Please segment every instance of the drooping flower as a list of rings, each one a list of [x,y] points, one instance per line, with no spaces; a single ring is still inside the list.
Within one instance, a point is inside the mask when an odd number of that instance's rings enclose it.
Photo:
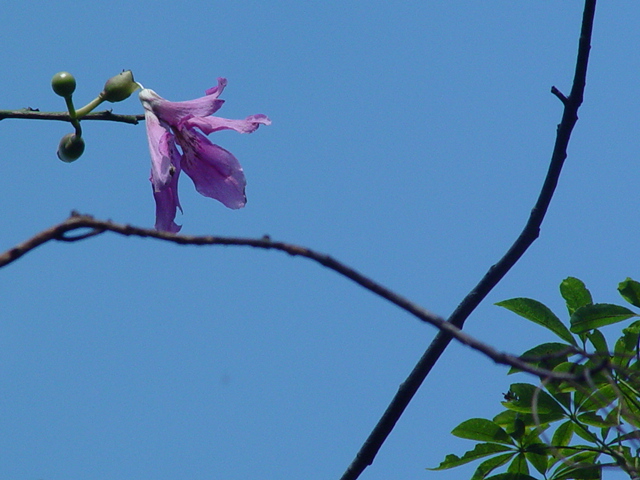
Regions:
[[[218,77],[218,85],[206,91],[204,97],[189,101],[173,102],[166,100],[150,89],[142,89],[139,96],[145,110],[145,119],[151,159],[151,180],[156,207],[156,229],[176,233],[182,228],[174,222],[178,207],[182,211],[178,196],[178,177],[183,170],[193,181],[197,191],[204,196],[216,199],[229,208],[236,209],[243,207],[246,203],[245,190],[246,183],[242,167],[236,158],[228,151],[210,141],[206,135],[219,130],[230,129],[242,133],[253,133],[261,124],[268,125],[272,122],[263,114],[252,115],[243,120],[234,120],[211,116],[225,102],[218,98],[227,84],[226,79]]]

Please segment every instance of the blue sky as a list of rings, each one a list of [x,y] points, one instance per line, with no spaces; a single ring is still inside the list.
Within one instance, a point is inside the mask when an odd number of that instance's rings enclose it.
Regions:
[[[224,131],[209,137],[238,156],[248,180],[246,208],[235,212],[197,194],[185,175],[180,186],[183,233],[260,237],[265,234],[325,252],[445,317],[507,249],[524,225],[546,172],[562,104],[549,92],[552,84],[568,94],[575,61],[582,2],[383,2],[149,2],[134,2],[5,2],[0,24],[5,40],[0,108],[64,109],[48,85],[53,74],[66,69],[77,77],[76,104],[81,105],[95,97],[109,77],[129,68],[143,85],[174,101],[198,97],[221,76],[229,79],[220,116],[238,118],[265,112],[274,123],[249,136]],[[402,382],[435,334],[435,330],[346,280],[306,260],[243,248],[180,247],[153,241],[106,235],[76,244],[47,244],[0,271],[2,298],[0,348],[0,477],[25,480],[339,478]],[[538,241],[469,319],[466,330],[500,349],[517,353],[551,336],[492,304],[516,296],[536,297],[564,316],[557,284],[569,275],[584,279],[598,302],[617,302],[616,284],[628,276],[640,279],[637,246],[638,110],[639,32],[640,5],[633,1],[598,5],[585,101],[569,150],[568,161]],[[71,127],[57,122],[6,120],[0,122],[4,173],[0,179],[0,206],[4,222],[0,240],[2,251],[68,216],[71,210],[145,227],[154,225],[154,206],[149,183],[149,156],[144,127],[84,121],[85,155],[72,165],[56,159],[57,143]],[[472,444],[448,435],[459,422],[474,416],[493,417],[510,382],[505,370],[469,349],[451,345],[362,479],[465,478],[474,468],[427,473],[449,453],[461,453]],[[143,113],[136,96],[112,107],[116,113]]]

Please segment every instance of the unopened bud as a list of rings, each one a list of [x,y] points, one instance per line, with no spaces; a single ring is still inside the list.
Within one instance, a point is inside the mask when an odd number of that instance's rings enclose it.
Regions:
[[[59,159],[67,163],[70,163],[76,160],[83,154],[85,147],[85,143],[82,137],[78,137],[75,133],[69,133],[62,137],[61,141],[60,141],[57,153]]]
[[[54,75],[51,82],[52,88],[57,95],[64,97],[70,97],[75,90],[76,86],[76,81],[74,77],[70,73],[62,71]]]
[[[101,94],[101,99],[111,102],[118,102],[127,99],[135,90],[139,88],[139,84],[134,81],[131,70],[127,70],[111,78],[107,81]]]

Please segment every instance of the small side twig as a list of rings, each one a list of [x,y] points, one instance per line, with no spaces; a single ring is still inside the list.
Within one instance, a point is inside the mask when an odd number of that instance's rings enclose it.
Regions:
[[[564,105],[566,105],[568,101],[567,97],[558,89],[554,86],[552,86],[551,91],[551,93],[557,97]]]

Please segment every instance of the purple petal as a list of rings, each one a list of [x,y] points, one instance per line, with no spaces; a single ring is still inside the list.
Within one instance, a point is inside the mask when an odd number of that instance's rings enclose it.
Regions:
[[[197,99],[180,102],[171,102],[161,97],[151,89],[144,89],[140,92],[139,97],[145,109],[150,110],[162,120],[173,126],[174,126],[184,117],[188,115],[199,116],[207,116],[217,111],[223,105],[224,101],[217,98],[222,92],[226,84],[226,79],[218,79],[218,86],[206,91],[211,93]]]
[[[187,117],[182,121],[186,127],[197,127],[206,134],[221,130],[228,129],[234,130],[240,133],[252,133],[261,125],[270,125],[271,121],[266,115],[260,114],[250,116],[243,120],[228,119],[217,117]]]
[[[211,88],[206,90],[205,93],[207,95],[215,95],[216,99],[219,96],[227,85],[227,79],[222,77],[218,77],[217,82],[218,82],[217,86]]]
[[[182,211],[178,197],[177,184],[179,171],[176,171],[172,178],[171,182],[162,189],[158,191],[154,185],[153,194],[156,205],[156,221],[155,226],[156,230],[176,233],[180,231],[181,227],[174,222],[178,207]]]
[[[246,203],[245,190],[246,182],[242,168],[238,161],[230,152],[212,143],[203,135],[197,131],[184,129],[176,139],[183,149],[182,168],[193,181],[197,191],[204,196],[216,199],[229,208],[236,209],[243,207]]]
[[[151,179],[156,207],[156,229],[176,233],[182,228],[174,222],[179,205],[177,185],[179,174],[182,168],[192,180],[198,192],[205,196],[219,200],[227,207],[235,209],[243,207],[246,203],[245,190],[246,182],[242,168],[237,159],[228,151],[210,142],[205,135],[220,130],[229,129],[242,133],[252,133],[261,125],[268,125],[272,122],[265,114],[251,115],[242,121],[209,116],[220,108],[224,102],[218,98],[226,86],[226,79],[218,77],[218,85],[205,91],[205,96],[194,100],[179,102],[168,101],[150,89],[143,89],[139,96],[145,110],[148,139],[152,160]]]
[[[172,165],[178,164],[179,168],[179,152],[176,150],[174,137],[167,126],[162,125],[158,117],[154,115],[152,111],[145,109],[145,119],[148,142],[151,158],[152,180],[155,189],[162,189],[170,180],[170,173]]]

